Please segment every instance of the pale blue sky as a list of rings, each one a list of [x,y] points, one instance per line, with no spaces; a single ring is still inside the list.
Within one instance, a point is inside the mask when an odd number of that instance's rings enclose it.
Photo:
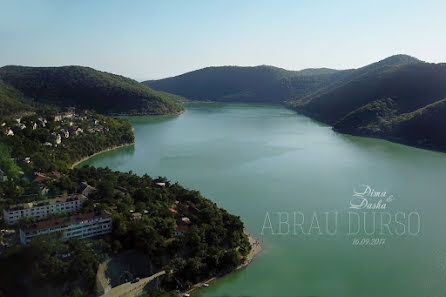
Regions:
[[[252,65],[267,64],[294,70],[312,67],[326,67],[342,69],[362,66],[397,53],[405,53],[430,62],[446,62],[446,0],[411,1],[316,0],[264,1],[257,0],[217,1],[208,0],[158,1],[140,1],[28,0],[0,0],[0,66],[11,64],[39,66],[82,65],[131,77],[140,80],[166,77],[208,66],[223,65]]]

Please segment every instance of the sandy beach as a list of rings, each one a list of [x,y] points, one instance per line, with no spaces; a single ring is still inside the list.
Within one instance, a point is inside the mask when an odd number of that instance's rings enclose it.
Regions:
[[[70,169],[72,169],[78,165],[79,164],[93,157],[103,153],[121,148],[129,146],[134,145],[134,141],[133,143],[128,143],[121,145],[112,147],[95,153],[89,156],[83,158],[78,161],[77,161],[71,165]]]

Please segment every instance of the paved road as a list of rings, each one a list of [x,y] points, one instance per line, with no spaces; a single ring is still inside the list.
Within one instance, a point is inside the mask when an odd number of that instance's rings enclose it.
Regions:
[[[122,284],[113,288],[103,295],[101,296],[108,297],[132,297],[136,295],[141,293],[146,285],[157,278],[165,274],[165,271],[161,271],[151,276],[141,279],[139,282],[135,283],[130,283],[130,282]]]

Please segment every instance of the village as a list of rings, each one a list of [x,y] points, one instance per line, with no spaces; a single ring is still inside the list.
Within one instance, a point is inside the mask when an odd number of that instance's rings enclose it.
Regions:
[[[105,131],[109,131],[109,128],[101,124],[101,123],[97,116],[87,110],[84,110],[79,113],[75,113],[75,108],[68,108],[68,111],[59,113],[49,114],[46,116],[40,116],[32,115],[23,117],[18,117],[12,120],[2,122],[1,125],[4,135],[13,137],[17,134],[22,132],[27,129],[36,130],[39,128],[44,128],[49,131],[49,137],[40,143],[44,146],[55,147],[63,145],[63,140],[79,136],[83,134],[88,134],[101,133]],[[32,161],[27,156],[24,161],[28,163]]]
[[[52,234],[56,235],[57,240],[66,241],[73,237],[77,237],[82,239],[109,234],[112,232],[112,213],[118,209],[116,205],[110,206],[107,210],[101,209],[100,203],[93,203],[94,211],[86,213],[82,211],[84,204],[88,201],[88,197],[98,190],[84,181],[79,184],[80,193],[75,193],[67,194],[52,198],[46,197],[46,199],[27,202],[18,204],[8,205],[3,208],[3,225],[8,228],[1,229],[0,238],[0,255],[7,249],[19,243],[23,245],[29,244],[31,240],[39,236]],[[181,236],[188,231],[191,220],[185,216],[180,216],[179,211],[177,210],[179,202],[175,201],[173,205],[167,210],[175,217],[177,226],[173,236],[177,237]],[[45,181],[57,179],[64,175],[57,171],[55,171],[50,174],[36,172],[34,182],[41,188],[40,195],[47,194],[49,190],[45,185]],[[132,221],[141,220],[143,216],[148,215],[149,211],[145,210],[138,212],[132,209],[128,211],[128,215]],[[127,189],[117,186],[115,190],[123,193],[127,193]],[[160,188],[166,187],[166,183],[162,182],[156,182],[155,185]]]

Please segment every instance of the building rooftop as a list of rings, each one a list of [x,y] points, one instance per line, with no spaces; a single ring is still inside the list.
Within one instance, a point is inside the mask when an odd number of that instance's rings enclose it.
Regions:
[[[5,210],[10,211],[12,211],[24,209],[30,209],[34,207],[37,207],[47,205],[54,205],[54,204],[67,202],[81,200],[85,200],[87,199],[84,195],[80,194],[72,194],[65,197],[59,197],[45,200],[28,202],[29,203],[24,203],[12,205],[5,207]]]
[[[99,218],[111,217],[110,213],[104,210],[97,212],[93,212],[55,219],[43,221],[38,222],[26,225],[20,229],[25,232],[27,232],[39,230],[46,229],[53,227],[64,226],[75,223],[78,223],[83,221],[87,221],[92,219]]]

